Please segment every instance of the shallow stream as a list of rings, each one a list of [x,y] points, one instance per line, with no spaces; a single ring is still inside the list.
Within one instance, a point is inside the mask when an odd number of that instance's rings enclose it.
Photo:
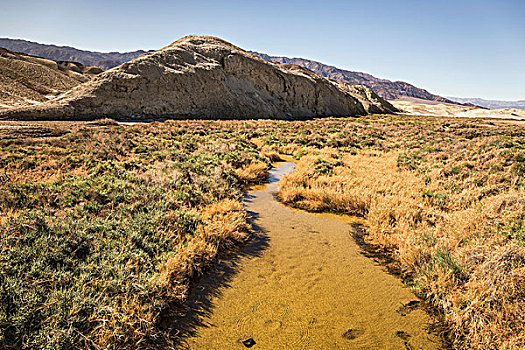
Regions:
[[[186,330],[184,348],[195,349],[440,349],[439,337],[427,331],[433,320],[423,309],[419,300],[401,281],[371,259],[364,256],[352,236],[353,225],[361,219],[330,214],[313,214],[289,208],[278,202],[275,196],[280,178],[294,169],[294,163],[282,163],[270,172],[269,184],[251,189],[243,201],[257,231],[257,238],[243,250],[239,258],[222,260],[214,273],[199,284],[191,298],[191,310],[187,317],[192,326]]]

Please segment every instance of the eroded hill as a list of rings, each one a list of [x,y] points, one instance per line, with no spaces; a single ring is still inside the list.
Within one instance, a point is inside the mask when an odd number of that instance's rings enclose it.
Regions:
[[[326,79],[304,68],[294,65],[268,62],[223,40],[207,36],[187,36],[158,51],[145,54],[136,59],[105,72],[53,100],[34,107],[14,109],[4,113],[3,117],[34,119],[90,119],[102,117],[111,117],[119,119],[184,118],[233,119],[268,118],[287,119],[309,117],[361,115],[369,113],[390,113],[396,111],[394,107],[366,87],[351,85]]]
[[[21,106],[41,103],[53,98],[59,94],[68,90],[82,83],[90,80],[93,76],[103,71],[96,67],[85,66],[79,63],[64,61],[54,61],[14,52],[0,48],[0,110],[15,106]]]

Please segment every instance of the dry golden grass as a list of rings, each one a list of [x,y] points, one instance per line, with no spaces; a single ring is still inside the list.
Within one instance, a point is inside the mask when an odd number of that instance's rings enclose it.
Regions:
[[[270,147],[266,146],[263,146],[260,153],[269,159],[273,162],[281,161],[282,160],[280,155],[279,152],[278,152]]]
[[[240,200],[246,183],[264,181],[270,162],[247,137],[230,133],[238,124],[226,122],[165,122],[123,127],[108,119],[55,138],[14,137],[0,141],[0,271],[0,348],[99,349],[173,348],[178,331],[172,317],[180,313],[191,289],[214,263],[220,253],[239,246],[249,238],[250,229]]]
[[[241,168],[235,170],[235,173],[238,177],[240,179],[247,182],[258,182],[265,178],[268,171],[268,165],[264,163],[260,162],[250,163],[246,165]]]
[[[312,211],[333,211],[366,216],[367,241],[388,248],[413,277],[417,291],[425,296],[443,311],[445,319],[451,326],[456,349],[517,349],[525,346],[525,319],[522,312],[525,308],[525,247],[518,241],[509,239],[496,231],[494,223],[511,221],[523,212],[525,197],[523,191],[503,185],[497,181],[491,182],[485,188],[473,185],[467,177],[455,182],[466,186],[459,194],[443,176],[443,171],[435,168],[424,178],[397,166],[399,154],[394,152],[356,155],[339,155],[332,149],[325,149],[320,154],[303,157],[294,171],[283,179],[279,191],[279,196],[283,202]]]
[[[417,291],[443,311],[457,349],[524,349],[525,267],[525,129],[515,125],[473,120],[384,116],[340,119],[331,118],[297,122],[271,121],[171,121],[124,127],[105,120],[101,126],[26,128],[0,135],[0,162],[10,181],[0,183],[0,267],[10,274],[3,282],[10,294],[0,294],[4,304],[13,304],[1,311],[7,321],[0,325],[0,344],[30,348],[45,343],[54,348],[144,348],[171,345],[173,331],[165,322],[187,296],[193,284],[212,265],[220,251],[244,243],[249,231],[240,201],[245,182],[262,182],[270,162],[285,154],[300,160],[295,171],[283,180],[279,195],[284,202],[313,211],[334,211],[365,216],[368,242],[387,248],[406,271]],[[56,257],[73,264],[49,264]]]
[[[240,245],[248,239],[252,228],[247,224],[245,213],[241,204],[238,200],[226,199],[220,202],[209,205],[199,212],[204,221],[197,227],[197,234],[190,237],[180,244],[176,254],[161,262],[157,269],[159,273],[151,278],[148,284],[143,287],[148,291],[146,298],[182,305],[186,300],[193,286],[214,264],[220,252]],[[161,336],[163,347],[175,347],[173,340],[166,334],[158,333],[159,315],[146,307],[139,296],[122,295],[119,310],[107,309],[104,319],[91,320],[101,325],[96,327],[88,334],[91,343],[103,348],[113,348],[117,343],[119,348],[151,348],[154,344],[148,344],[149,340]],[[173,312],[161,315],[161,319],[168,319],[178,312],[176,308]]]

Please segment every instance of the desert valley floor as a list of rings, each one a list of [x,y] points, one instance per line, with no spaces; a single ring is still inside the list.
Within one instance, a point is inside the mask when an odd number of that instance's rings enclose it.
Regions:
[[[278,343],[285,348],[388,348],[397,349],[460,348],[517,348],[524,344],[522,315],[525,262],[524,208],[525,126],[509,121],[396,115],[371,115],[359,117],[314,119],[302,121],[249,120],[243,121],[172,121],[145,123],[119,123],[109,119],[90,122],[0,121],[1,193],[0,243],[2,347],[62,348],[73,343],[75,347],[244,348],[249,346],[269,348]]]

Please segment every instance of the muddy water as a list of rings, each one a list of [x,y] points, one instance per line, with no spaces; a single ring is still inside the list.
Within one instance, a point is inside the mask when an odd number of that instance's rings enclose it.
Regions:
[[[187,332],[184,348],[195,349],[244,349],[250,347],[255,349],[440,349],[438,338],[427,331],[431,318],[419,307],[402,307],[417,303],[417,297],[395,277],[389,274],[372,260],[362,255],[360,249],[352,239],[352,222],[360,220],[327,214],[316,215],[286,207],[277,201],[274,195],[278,188],[278,180],[293,169],[293,163],[282,163],[271,172],[268,186],[253,189],[245,198],[245,206],[259,232],[258,238],[246,248],[240,259],[232,263],[225,261],[221,263],[216,273],[202,282],[192,297],[193,328]]]

